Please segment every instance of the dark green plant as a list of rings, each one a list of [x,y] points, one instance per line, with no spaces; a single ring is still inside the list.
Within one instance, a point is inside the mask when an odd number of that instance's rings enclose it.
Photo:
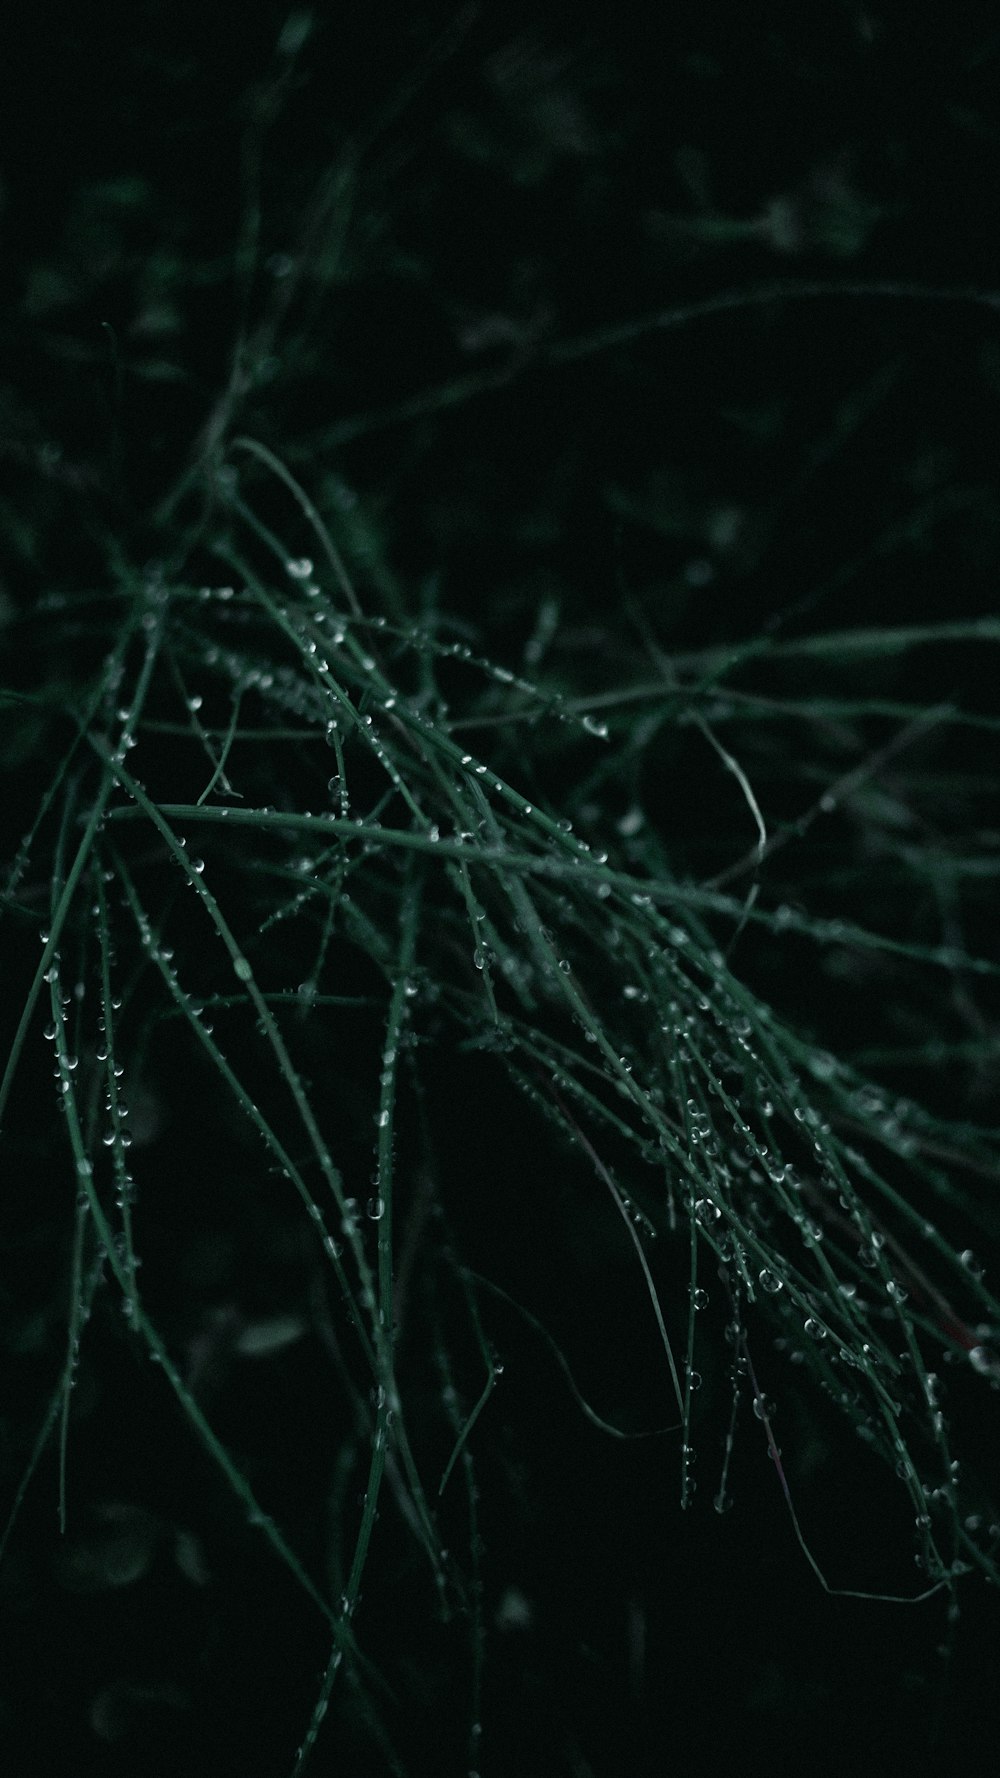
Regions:
[[[735,595],[766,563],[782,516],[650,451],[603,481],[613,577],[577,604],[544,555],[573,512],[574,440],[539,496],[482,445],[497,487],[467,485],[462,424],[491,395],[516,407],[518,391],[608,356],[627,391],[652,335],[864,299],[953,316],[995,304],[989,292],[875,277],[760,281],[629,321],[554,335],[543,259],[490,318],[470,295],[461,328],[491,328],[502,362],[435,382],[410,363],[411,389],[320,425],[297,418],[326,362],[328,315],[373,275],[434,285],[393,199],[398,117],[477,36],[474,12],[434,37],[413,81],[301,191],[297,163],[277,161],[304,217],[291,253],[269,240],[267,133],[294,96],[311,23],[305,12],[284,23],[274,73],[247,106],[242,227],[225,260],[201,259],[174,216],[175,246],[126,243],[158,213],[148,185],[130,175],[81,188],[59,254],[33,262],[24,311],[35,323],[81,295],[71,258],[135,283],[128,324],[85,342],[109,400],[105,451],[53,444],[53,414],[11,380],[4,394],[26,491],[8,549],[29,590],[6,611],[0,743],[14,832],[2,902],[9,1029],[0,1096],[7,1209],[4,1347],[26,1381],[5,1429],[13,1498],[4,1543],[11,1563],[32,1500],[58,1504],[57,1584],[71,1593],[169,1583],[222,1596],[247,1524],[316,1620],[289,1695],[302,1727],[296,1774],[326,1734],[394,1771],[411,1770],[410,1710],[444,1722],[469,1770],[488,1757],[491,1648],[534,1607],[494,1552],[532,1492],[530,1396],[550,1373],[585,1426],[656,1459],[662,1509],[739,1506],[741,1449],[757,1445],[810,1579],[841,1597],[957,1607],[964,1588],[997,1582],[998,1513],[990,1476],[1000,1371],[1000,1308],[981,1262],[995,1242],[996,981],[990,908],[998,851],[987,756],[1000,723],[990,699],[1000,622],[976,605],[997,502],[942,446],[895,465],[897,503],[852,560],[826,559],[827,580],[770,613]],[[517,41],[481,64],[488,97],[446,107],[442,151],[527,190],[625,150],[593,120],[603,86],[593,64]],[[650,229],[657,254],[745,246],[852,258],[895,201],[865,197],[841,164],[737,226],[690,155],[681,164],[698,214]],[[973,613],[942,618],[931,582],[899,622],[834,598],[906,551],[923,554],[960,514]],[[816,1538],[809,1478],[840,1463],[859,1520],[872,1492],[914,1543],[887,1574]],[[799,465],[804,486],[853,447],[866,480],[870,434],[906,366],[876,358]],[[229,279],[238,326],[224,388],[193,423],[205,377],[179,350],[195,291]],[[143,1710],[201,1702],[192,1676],[107,1683],[80,1703],[94,1732],[111,1744],[140,1733]],[[198,1483],[102,1477],[96,1451],[123,1401],[156,1452],[186,1440]],[[776,404],[714,400],[740,433],[800,454],[790,382]],[[460,573],[468,538],[533,567],[477,604]],[[414,553],[437,542],[452,579],[406,566],[407,527],[438,474],[445,488]],[[407,435],[429,478],[409,490],[406,450],[333,471],[330,450]],[[139,450],[137,423],[176,384],[185,400]],[[729,574],[732,597],[703,621],[696,594]],[[69,512],[81,566],[53,540]],[[656,566],[680,539],[681,569]]]

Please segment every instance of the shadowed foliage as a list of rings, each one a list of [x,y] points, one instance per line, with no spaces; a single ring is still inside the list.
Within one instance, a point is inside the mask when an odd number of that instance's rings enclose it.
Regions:
[[[661,1771],[679,1736],[714,1759],[823,1740],[855,1758],[951,1738],[985,1683],[998,1577],[997,1024],[997,304],[986,253],[947,193],[990,215],[992,49],[954,20],[945,44],[844,4],[824,46],[792,7],[734,37],[728,13],[681,8],[655,48],[611,20],[588,33],[567,8],[260,8],[219,53],[216,15],[150,5],[105,34],[38,23],[14,57],[35,184],[11,169],[5,194],[7,317],[0,340],[0,750],[5,784],[0,1111],[6,1728],[32,1727],[34,1770],[398,1773]]]

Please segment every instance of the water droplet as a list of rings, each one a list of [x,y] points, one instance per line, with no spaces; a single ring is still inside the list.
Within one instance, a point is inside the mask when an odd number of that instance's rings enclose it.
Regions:
[[[242,956],[237,956],[233,962],[233,966],[234,972],[239,980],[246,982],[251,981],[253,974],[252,967],[248,961]]]
[[[707,1291],[699,1287],[694,1290],[692,1294],[692,1301],[693,1305],[696,1310],[701,1310],[708,1306],[709,1298]]]
[[[774,1295],[781,1291],[784,1282],[775,1274],[767,1268],[763,1268],[759,1273],[758,1278],[761,1288],[767,1294]]]
[[[305,557],[288,559],[285,564],[286,573],[293,579],[302,580],[309,578],[313,572],[313,563],[311,559]]]
[[[383,1217],[385,1210],[385,1202],[381,1195],[368,1198],[367,1205],[367,1213],[369,1218],[374,1221],[379,1221]]]

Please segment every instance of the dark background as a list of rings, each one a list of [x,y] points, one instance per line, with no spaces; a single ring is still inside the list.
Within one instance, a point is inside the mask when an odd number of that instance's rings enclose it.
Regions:
[[[99,582],[112,534],[133,561],[171,556],[191,513],[162,507],[227,383],[241,334],[248,377],[235,428],[263,439],[357,523],[354,562],[390,613],[413,609],[429,577],[456,630],[502,660],[522,646],[550,601],[561,629],[552,672],[598,693],[648,666],[644,634],[676,653],[765,631],[980,616],[995,611],[1000,509],[995,473],[1000,352],[995,301],[845,294],[759,302],[572,356],[566,344],[662,310],[786,279],[992,292],[997,279],[999,37],[980,8],[827,6],[615,8],[586,28],[571,6],[322,6],[295,64],[275,54],[284,8],[169,5],[46,10],[6,24],[0,265],[0,597],[21,614],[53,587]],[[506,1369],[476,1434],[488,1647],[481,1772],[656,1773],[743,1759],[971,1773],[975,1734],[995,1733],[996,1599],[971,1582],[947,1661],[942,1601],[906,1607],[826,1597],[799,1550],[760,1427],[740,1424],[730,1514],[711,1510],[728,1397],[721,1359],[692,1508],[680,1514],[673,1442],[612,1443],[583,1421],[544,1343],[497,1301],[488,1327]],[[42,1462],[4,1566],[4,1726],[20,1772],[286,1774],[328,1653],[321,1623],[253,1534],[238,1528],[211,1467],[119,1342],[96,1314],[70,1471],[83,1520],[106,1500],[142,1501],[161,1530],[129,1529],[154,1552],[136,1585],[109,1588],[74,1578],[54,1540],[55,1460]],[[549,1260],[582,1189],[571,1159],[527,1252],[514,1196],[542,1141],[529,1112],[485,1060],[429,1062],[429,1106],[448,1122],[442,1190],[468,1262],[505,1281],[557,1336],[569,1329],[582,1393],[636,1428],[658,1423],[665,1396],[647,1306],[599,1215],[582,1220],[574,1269]],[[305,1290],[306,1263],[277,1208],[232,1235],[243,1202],[226,1158],[152,1139],[145,1171],[170,1206],[152,1232],[150,1292],[176,1338],[229,1288],[264,1311]],[[358,1635],[403,1700],[378,1704],[407,1772],[469,1770],[469,1672],[463,1627],[434,1622],[433,1588],[387,1503],[377,1533],[387,1552],[364,1587]],[[799,1451],[798,1507],[805,1536],[832,1584],[906,1594],[920,1589],[897,1489],[785,1371],[781,1436]],[[214,1423],[256,1463],[275,1513],[305,1559],[320,1560],[323,1483],[337,1457],[337,1428],[302,1410],[322,1387],[322,1358],[309,1342],[224,1378]],[[821,1008],[803,969],[750,956],[763,992],[835,1048],[899,1038],[879,980],[824,981]],[[673,739],[637,769],[646,807],[668,814],[680,857],[708,869],[731,858],[722,818]],[[951,693],[996,714],[991,656],[943,651],[909,669],[876,662],[865,687],[917,699]],[[27,1313],[29,1227],[59,1215],[59,1189],[39,1171],[5,1229],[11,1326]],[[20,1475],[45,1366],[13,1343],[5,1436],[10,1491]],[[391,1771],[360,1702],[319,1741],[316,1771]],[[897,1085],[994,1122],[996,1078],[941,1071]],[[967,738],[948,766],[966,774],[971,812],[991,796],[996,760]],[[211,1551],[209,1578],[177,1555],[178,1525]],[[469,378],[454,400],[396,412],[410,396]],[[175,1220],[198,1231],[199,1265],[170,1249]],[[511,1099],[484,1150],[477,1106]],[[37,677],[40,659],[8,650],[7,681]],[[152,1076],[183,1103],[186,1086],[165,1054]],[[950,1030],[948,995],[930,990],[923,1017]],[[775,797],[793,741],[773,730]],[[875,878],[864,893],[893,921],[892,892]],[[818,851],[811,868],[820,913],[830,860]],[[984,902],[967,938],[986,947],[991,918]],[[984,1428],[978,1462],[995,1474],[996,1439]]]

